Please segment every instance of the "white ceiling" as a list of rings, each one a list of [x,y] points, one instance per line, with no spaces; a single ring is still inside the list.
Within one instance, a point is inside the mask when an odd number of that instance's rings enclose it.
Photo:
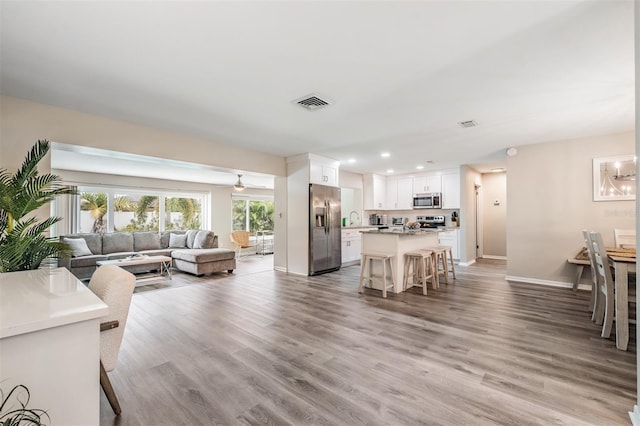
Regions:
[[[138,123],[284,156],[312,152],[343,161],[341,168],[356,172],[411,173],[419,163],[434,170],[468,163],[486,169],[503,164],[506,147],[563,139],[629,131],[634,129],[633,0],[619,1],[588,1],[268,2],[114,2],[1,2],[1,92],[8,95]],[[330,107],[311,113],[290,102],[314,91],[335,102]],[[456,122],[475,119],[480,126],[463,130]],[[384,160],[379,154],[385,149],[393,154]]]

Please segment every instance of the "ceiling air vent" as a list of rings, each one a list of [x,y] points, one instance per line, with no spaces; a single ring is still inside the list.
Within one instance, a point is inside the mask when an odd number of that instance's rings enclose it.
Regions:
[[[468,121],[463,121],[458,123],[460,127],[465,128],[473,127],[478,126],[478,123],[474,120],[470,120]]]
[[[311,94],[298,99],[293,101],[293,102],[306,109],[310,111],[314,111],[325,107],[330,105],[330,102],[326,100],[321,98],[318,94]]]

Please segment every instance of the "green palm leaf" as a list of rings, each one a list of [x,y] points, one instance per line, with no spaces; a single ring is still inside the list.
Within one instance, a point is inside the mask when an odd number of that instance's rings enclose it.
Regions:
[[[31,213],[52,201],[58,196],[64,194],[76,194],[73,189],[62,184],[60,177],[50,173],[39,175],[37,165],[48,153],[50,146],[49,142],[45,140],[39,140],[27,155],[19,170],[13,176],[5,169],[0,169],[0,272],[7,272],[33,269],[37,269],[44,259],[70,255],[69,247],[53,238],[47,237],[46,233],[50,227],[62,219],[57,217],[51,217],[40,220],[33,216],[27,217]]]

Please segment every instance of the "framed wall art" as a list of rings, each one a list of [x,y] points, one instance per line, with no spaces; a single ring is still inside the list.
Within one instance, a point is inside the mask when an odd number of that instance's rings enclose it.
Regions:
[[[636,200],[636,188],[637,158],[633,155],[624,155],[622,156],[595,158],[593,160],[593,201],[599,201]]]

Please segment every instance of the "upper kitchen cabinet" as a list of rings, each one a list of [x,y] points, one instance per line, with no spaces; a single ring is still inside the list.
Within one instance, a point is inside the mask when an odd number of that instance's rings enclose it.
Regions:
[[[446,174],[442,175],[442,209],[460,209],[460,177],[459,173],[453,173],[451,174]]]
[[[413,179],[409,177],[405,178],[387,178],[386,183],[386,210],[412,210]]]
[[[338,187],[338,168],[332,164],[328,164],[312,159],[310,162],[310,183],[315,183],[330,186]]]
[[[429,176],[425,176],[415,177],[413,180],[413,194],[426,193],[433,193],[442,192],[443,188],[442,179],[440,175],[433,175]]]
[[[384,176],[373,174],[365,174],[363,178],[363,185],[364,189],[363,198],[363,210],[382,210],[386,209],[386,181]]]

